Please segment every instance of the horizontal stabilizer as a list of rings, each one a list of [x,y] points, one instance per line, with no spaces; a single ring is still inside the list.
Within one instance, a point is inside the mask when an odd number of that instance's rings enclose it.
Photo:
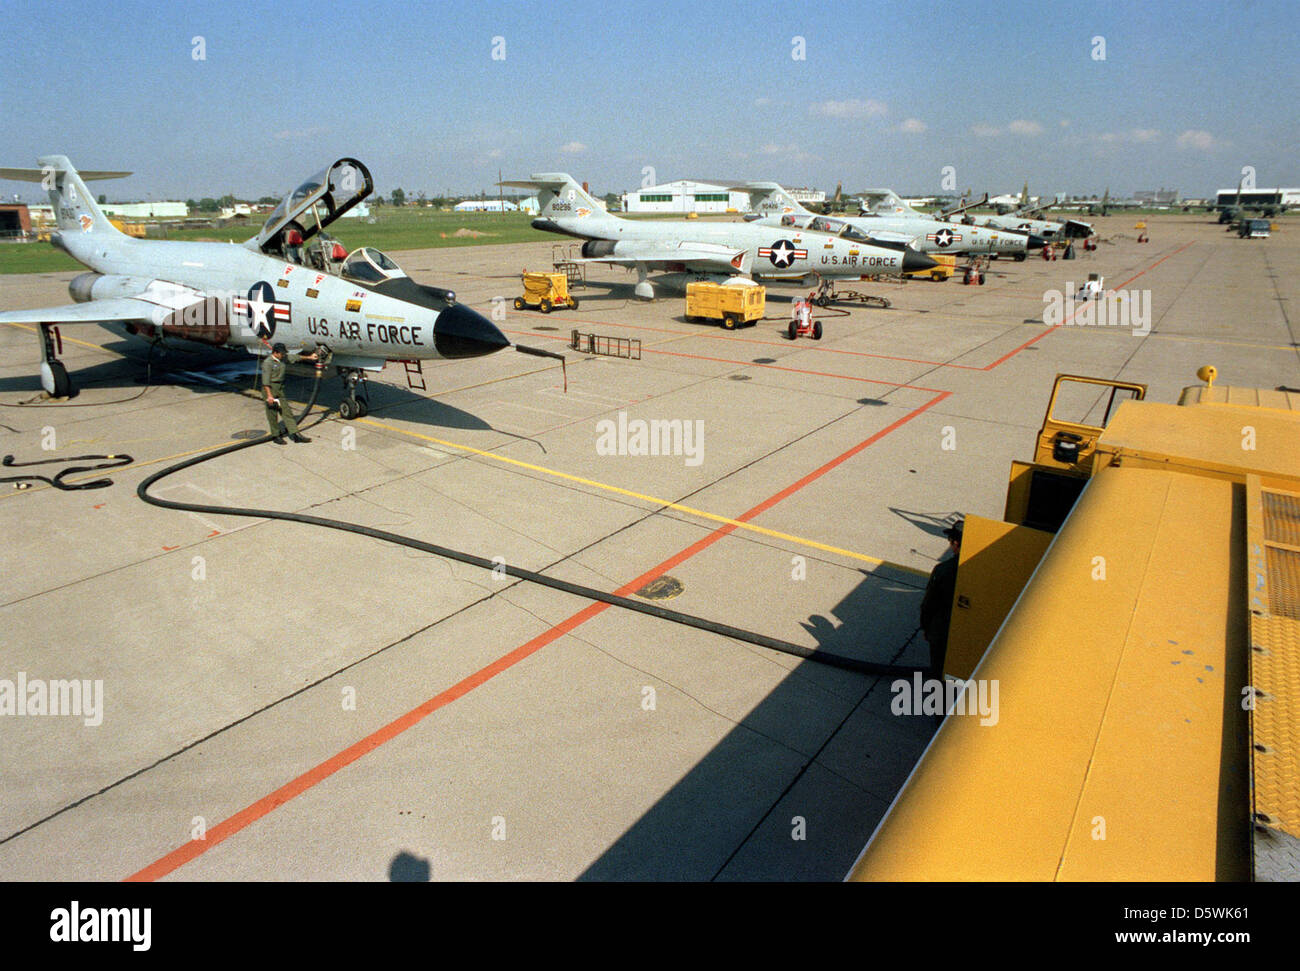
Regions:
[[[38,183],[48,179],[52,172],[61,171],[56,167],[43,169],[39,168],[0,168],[0,179]],[[87,171],[76,170],[82,181],[93,181],[128,177],[134,173],[126,171],[101,171],[97,170]]]

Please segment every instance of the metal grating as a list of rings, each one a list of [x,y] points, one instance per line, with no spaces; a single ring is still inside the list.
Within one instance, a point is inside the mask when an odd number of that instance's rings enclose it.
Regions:
[[[1276,547],[1270,545],[1265,547],[1268,579],[1269,613],[1275,617],[1281,617],[1300,622],[1300,552]]]
[[[1300,548],[1300,496],[1293,494],[1261,490],[1263,513],[1264,541]]]

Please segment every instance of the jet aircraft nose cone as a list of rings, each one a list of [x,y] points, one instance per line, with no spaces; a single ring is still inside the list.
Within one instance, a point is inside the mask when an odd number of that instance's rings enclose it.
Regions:
[[[1032,233],[1028,235],[1027,250],[1031,251],[1043,249],[1047,241],[1044,237]]]
[[[938,262],[924,253],[915,250],[909,247],[904,252],[902,269],[904,273],[924,271],[937,266]]]
[[[492,322],[482,315],[462,304],[454,304],[439,313],[434,326],[435,349],[443,358],[465,358],[485,355],[510,346],[510,342]]]

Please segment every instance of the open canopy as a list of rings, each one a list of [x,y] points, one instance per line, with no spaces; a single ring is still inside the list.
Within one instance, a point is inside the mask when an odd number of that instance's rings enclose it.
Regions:
[[[268,218],[257,238],[257,245],[263,252],[278,251],[284,249],[286,230],[297,230],[301,238],[293,245],[301,245],[360,202],[374,190],[369,170],[357,159],[343,158],[306,180],[285,197]]]

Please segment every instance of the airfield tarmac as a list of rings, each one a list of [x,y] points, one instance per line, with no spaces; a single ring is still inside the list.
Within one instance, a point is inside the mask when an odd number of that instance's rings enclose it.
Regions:
[[[835,669],[358,536],[291,523],[160,510],[136,498],[142,478],[186,456],[265,431],[259,401],[175,370],[252,385],[224,353],[170,351],[141,395],[147,345],[100,327],[64,328],[64,358],[81,394],[68,404],[0,408],[1,449],[21,462],[89,453],[131,454],[106,490],[1,487],[0,678],[103,680],[103,721],[32,715],[0,718],[0,878],[47,880],[391,880],[839,880],[846,873],[934,732],[930,718],[891,715],[889,681]],[[1131,215],[1092,220],[1111,241],[1073,261],[994,262],[985,287],[926,282],[846,284],[890,298],[894,306],[825,317],[825,339],[788,341],[779,319],[734,332],[686,320],[679,293],[636,303],[625,271],[593,266],[578,311],[508,312],[498,323],[513,341],[563,351],[571,329],[642,341],[640,361],[569,353],[567,394],[557,362],[514,353],[424,366],[425,392],[410,391],[400,364],[370,382],[371,414],[356,422],[308,419],[310,445],[260,445],[177,474],[155,487],[162,498],[290,510],[370,525],[626,595],[664,576],[681,585],[665,606],[775,637],[882,663],[922,664],[927,654],[915,620],[925,576],[946,547],[942,527],[962,513],[1001,518],[1009,462],[1029,457],[1056,372],[1143,381],[1152,400],[1173,402],[1201,364],[1216,364],[1221,384],[1300,387],[1300,326],[1292,322],[1300,248],[1288,218],[1270,240],[1240,240],[1203,215],[1146,217],[1152,241],[1138,245]],[[392,253],[415,279],[455,288],[461,301],[491,315],[494,296],[517,296],[520,270],[550,268],[548,243]],[[1042,323],[1045,292],[1102,272],[1108,288],[1150,291],[1152,331]],[[702,421],[700,458],[597,454],[598,421]],[[34,333],[0,327],[0,403],[38,399]],[[0,306],[11,309],[65,303],[72,272],[0,277]],[[768,314],[786,317],[794,286],[770,286]],[[328,381],[319,404],[337,406],[340,383]]]

